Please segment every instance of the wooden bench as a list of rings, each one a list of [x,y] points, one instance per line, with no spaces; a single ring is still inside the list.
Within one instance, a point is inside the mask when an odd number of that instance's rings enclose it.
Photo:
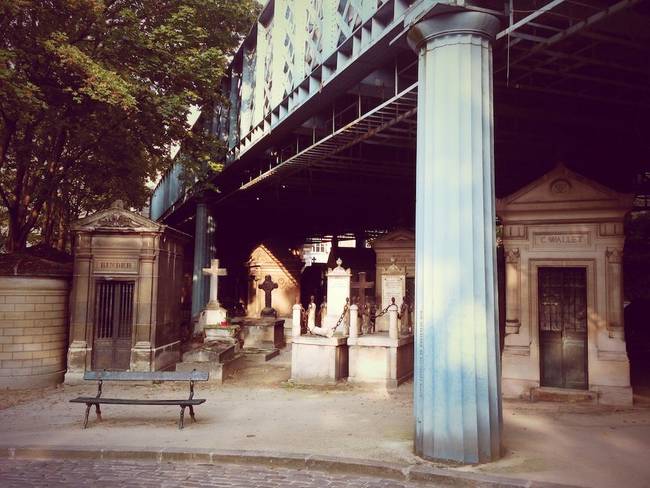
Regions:
[[[86,408],[83,429],[87,428],[89,413],[91,406],[95,406],[97,419],[101,421],[101,413],[100,404],[123,405],[179,405],[181,409],[178,426],[181,430],[184,426],[184,411],[188,407],[191,418],[195,422],[194,406],[204,403],[206,399],[194,399],[194,382],[199,381],[208,381],[209,372],[199,372],[195,370],[191,372],[135,372],[93,371],[84,373],[84,380],[98,381],[98,391],[96,397],[79,397],[69,401],[73,403],[86,403]],[[102,397],[102,387],[104,381],[154,381],[158,382],[175,381],[189,381],[189,398],[183,399],[146,399],[112,398]]]

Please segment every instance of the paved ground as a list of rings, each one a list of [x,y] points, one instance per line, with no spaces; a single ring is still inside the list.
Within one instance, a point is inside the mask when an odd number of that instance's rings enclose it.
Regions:
[[[122,488],[177,487],[189,488],[200,487],[241,488],[275,488],[289,486],[293,488],[395,488],[422,487],[420,483],[407,483],[376,478],[341,475],[332,475],[319,472],[277,468],[273,469],[253,466],[219,465],[199,465],[179,463],[156,464],[140,462],[114,461],[50,461],[4,460],[0,459],[0,486],[5,488],[42,487],[118,487]],[[428,483],[426,487],[434,487]]]
[[[288,353],[267,363],[252,365],[223,386],[207,387],[198,384],[197,396],[208,401],[197,409],[198,423],[177,431],[178,408],[173,407],[105,406],[103,410],[104,421],[96,422],[92,413],[88,430],[81,429],[84,406],[67,402],[70,398],[94,393],[94,384],[26,393],[0,392],[0,446],[10,447],[31,446],[57,447],[183,449],[247,450],[329,456],[345,459],[365,459],[409,465],[423,462],[413,455],[412,385],[406,383],[393,393],[362,389],[345,385],[329,388],[300,388],[289,385]],[[593,487],[649,488],[650,484],[650,403],[641,401],[633,408],[619,409],[569,404],[514,402],[504,403],[503,457],[498,462],[455,469],[496,474],[509,477]],[[186,395],[186,386],[153,385],[124,387],[107,384],[103,395],[173,397]]]

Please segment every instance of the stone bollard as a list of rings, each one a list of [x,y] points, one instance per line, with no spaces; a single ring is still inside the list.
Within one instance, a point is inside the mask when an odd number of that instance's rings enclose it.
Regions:
[[[389,319],[389,338],[394,339],[399,339],[398,316],[398,308],[395,303],[395,299],[393,296],[392,302],[388,309]]]
[[[292,337],[299,337],[301,334],[301,323],[302,307],[300,303],[295,303],[292,308]]]
[[[358,305],[354,304],[350,306],[350,324],[349,337],[354,338],[358,337],[359,333],[358,310]]]

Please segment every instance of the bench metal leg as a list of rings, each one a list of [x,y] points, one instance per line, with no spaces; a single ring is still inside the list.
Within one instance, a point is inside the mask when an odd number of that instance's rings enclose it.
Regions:
[[[181,406],[180,416],[179,423],[179,430],[183,429],[184,425],[184,414],[186,406]]]
[[[100,405],[98,404],[99,403],[95,404],[95,407],[97,420],[101,421],[102,420],[101,413]]]
[[[195,414],[194,413],[194,409],[192,405],[189,405],[189,410],[191,418],[193,422],[196,422]]]
[[[92,404],[88,403],[85,405],[87,405],[85,413],[85,415],[83,427],[85,429],[87,428],[89,413],[90,409]]]

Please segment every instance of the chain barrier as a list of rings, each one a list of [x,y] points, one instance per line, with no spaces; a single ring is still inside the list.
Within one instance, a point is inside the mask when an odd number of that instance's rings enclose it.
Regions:
[[[371,320],[375,320],[380,317],[386,314],[393,305],[397,308],[397,304],[393,302],[392,302],[382,310],[379,314],[375,314],[375,315],[370,314],[370,318]],[[399,314],[399,310],[398,308],[398,312]]]
[[[336,324],[332,330],[332,333],[334,333],[344,319],[349,309],[349,303],[346,302],[343,311]]]

